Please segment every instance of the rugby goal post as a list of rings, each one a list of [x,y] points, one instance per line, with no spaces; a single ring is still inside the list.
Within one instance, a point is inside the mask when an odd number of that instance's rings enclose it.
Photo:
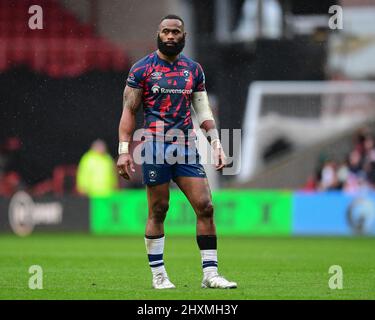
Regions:
[[[286,136],[292,140],[297,147],[307,146],[316,142],[323,141],[333,134],[350,129],[375,117],[375,81],[259,81],[251,83],[249,87],[243,124],[241,166],[240,173],[236,179],[241,183],[247,182],[264,167],[262,163],[262,153],[266,145],[276,136]]]

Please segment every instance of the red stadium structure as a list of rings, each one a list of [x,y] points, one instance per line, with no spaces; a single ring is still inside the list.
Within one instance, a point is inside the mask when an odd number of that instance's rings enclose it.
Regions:
[[[34,71],[44,73],[52,77],[74,77],[91,70],[105,71],[109,70],[120,71],[126,70],[129,62],[124,51],[104,38],[95,34],[93,26],[79,21],[76,17],[57,2],[52,0],[24,1],[6,1],[0,0],[0,73],[16,65],[25,65]],[[43,9],[43,29],[31,29],[27,23],[32,15],[28,12],[31,5],[40,5]]]

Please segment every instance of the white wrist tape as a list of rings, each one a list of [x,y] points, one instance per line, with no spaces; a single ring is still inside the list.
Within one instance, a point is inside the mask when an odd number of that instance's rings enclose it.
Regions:
[[[199,125],[201,125],[204,121],[209,120],[214,120],[213,114],[211,109],[209,105],[208,96],[206,91],[201,91],[203,92],[194,92],[193,94],[192,101],[194,109],[198,119]]]
[[[119,155],[124,154],[128,154],[129,152],[129,142],[120,142],[119,145],[118,149],[118,153]]]

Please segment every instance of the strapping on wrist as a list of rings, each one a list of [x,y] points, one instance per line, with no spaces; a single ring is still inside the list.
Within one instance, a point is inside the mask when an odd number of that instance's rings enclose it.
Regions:
[[[129,142],[119,142],[118,151],[118,153],[119,155],[124,154],[129,154]]]

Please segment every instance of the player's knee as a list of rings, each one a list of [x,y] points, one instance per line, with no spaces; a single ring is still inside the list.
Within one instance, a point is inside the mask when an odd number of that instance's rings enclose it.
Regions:
[[[204,200],[206,201],[201,201],[198,205],[198,214],[200,218],[213,218],[214,210],[212,203],[210,200]]]
[[[158,201],[153,204],[152,209],[151,218],[157,222],[161,223],[164,222],[166,216],[167,210],[168,212],[169,206],[168,201]]]

